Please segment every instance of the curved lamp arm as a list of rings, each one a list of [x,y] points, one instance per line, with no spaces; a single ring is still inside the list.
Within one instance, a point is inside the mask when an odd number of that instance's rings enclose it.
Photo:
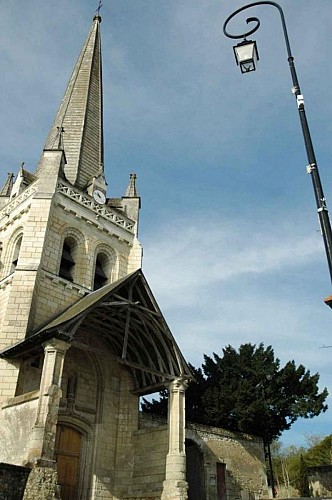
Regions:
[[[247,18],[246,22],[248,24],[255,21],[257,23],[255,27],[251,30],[243,34],[239,35],[232,35],[227,32],[226,27],[230,20],[234,17],[239,13],[249,8],[259,5],[271,5],[277,8],[280,14],[283,29],[286,45],[288,57],[292,57],[285,19],[283,11],[279,4],[275,2],[266,0],[267,1],[260,1],[251,3],[244,6],[240,8],[235,11],[228,17],[224,23],[223,27],[223,31],[226,36],[233,39],[237,39],[244,38],[254,33],[260,27],[260,22],[258,18],[254,17]]]
[[[332,280],[332,231],[327,208],[314,151],[305,111],[303,94],[302,96],[295,68],[294,59],[292,55],[283,10],[277,2],[267,1],[259,1],[248,4],[234,11],[225,21],[223,27],[223,33],[229,38],[236,39],[245,38],[257,31],[260,26],[260,20],[256,17],[250,17],[246,19],[247,24],[254,22],[256,23],[254,27],[240,35],[232,35],[227,30],[227,26],[230,20],[234,18],[239,13],[249,8],[260,5],[271,5],[278,9],[281,19],[286,46],[289,66],[293,83],[292,92],[295,96],[301,124],[302,130],[308,161],[307,171],[311,176],[319,219],[328,263],[331,282]]]

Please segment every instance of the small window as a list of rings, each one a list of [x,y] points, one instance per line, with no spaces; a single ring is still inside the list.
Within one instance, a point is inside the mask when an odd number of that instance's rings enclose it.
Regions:
[[[61,261],[60,265],[59,276],[66,279],[70,281],[73,281],[73,274],[75,263],[75,262],[72,255],[73,246],[73,242],[69,239],[65,239],[63,246]]]
[[[107,284],[108,278],[106,272],[106,271],[109,266],[109,259],[106,254],[102,253],[97,254],[95,269],[94,281],[94,285],[93,289],[96,290],[102,287],[106,284]]]
[[[14,250],[11,265],[10,273],[13,273],[15,270],[17,266],[19,255],[21,247],[22,241],[23,236],[19,236],[21,237],[17,240]]]

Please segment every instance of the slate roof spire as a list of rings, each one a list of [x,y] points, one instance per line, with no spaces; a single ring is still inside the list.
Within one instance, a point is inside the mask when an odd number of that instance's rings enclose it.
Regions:
[[[10,196],[13,187],[14,181],[14,174],[12,173],[8,173],[7,176],[7,178],[4,185],[3,186],[0,190],[0,196]]]
[[[94,15],[92,26],[75,66],[57,114],[46,141],[44,150],[51,150],[59,148],[59,130],[63,131],[61,149],[63,148],[66,156],[65,176],[68,181],[81,189],[85,188],[89,180],[98,174],[103,166],[103,113],[102,90],[102,73],[101,50],[100,25],[101,19],[100,15]],[[41,162],[37,169],[37,176],[41,166]]]

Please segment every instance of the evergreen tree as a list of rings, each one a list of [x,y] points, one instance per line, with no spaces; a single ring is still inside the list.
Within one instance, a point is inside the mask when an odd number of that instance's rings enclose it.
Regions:
[[[280,367],[280,361],[275,356],[271,345],[265,348],[262,343],[258,346],[248,343],[240,346],[238,351],[230,345],[224,348],[222,358],[213,352],[213,358],[205,355],[202,370],[191,367],[195,380],[189,384],[186,395],[186,420],[262,436],[265,442],[270,442],[293,424],[300,417],[311,418],[327,410],[325,402],[328,393],[326,388],[320,393],[318,386],[319,377],[317,373],[313,375],[302,365],[296,366],[294,361],[289,361],[284,367]],[[161,401],[148,402],[144,400],[142,411],[167,414],[167,393],[163,392]]]

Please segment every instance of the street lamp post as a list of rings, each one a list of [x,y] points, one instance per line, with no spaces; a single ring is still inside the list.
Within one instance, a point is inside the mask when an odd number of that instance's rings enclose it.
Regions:
[[[303,94],[301,92],[295,68],[294,61],[291,51],[283,10],[276,2],[270,1],[260,1],[251,3],[240,8],[233,12],[226,20],[223,27],[223,31],[226,36],[233,39],[243,39],[243,41],[234,47],[234,51],[237,64],[239,65],[242,73],[254,71],[259,58],[257,49],[256,42],[247,39],[246,37],[254,33],[260,27],[260,20],[256,17],[251,17],[246,19],[247,24],[255,22],[255,26],[251,30],[239,35],[232,35],[227,30],[227,26],[230,20],[239,13],[249,8],[259,5],[271,5],[277,8],[280,14],[286,46],[290,71],[293,85],[292,92],[295,96],[300,119],[308,162],[307,171],[311,176],[319,219],[328,263],[331,282],[332,280],[332,234],[330,221],[319,173],[311,138],[305,111]]]

